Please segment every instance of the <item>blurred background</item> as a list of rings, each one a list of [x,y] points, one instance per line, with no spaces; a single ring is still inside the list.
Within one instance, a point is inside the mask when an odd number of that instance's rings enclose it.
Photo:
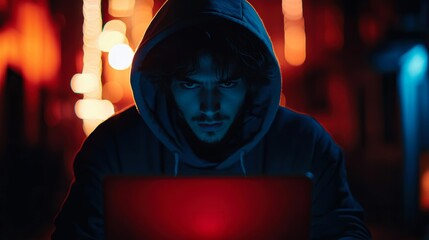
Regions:
[[[283,104],[298,111],[310,114],[321,122],[345,151],[350,184],[354,194],[366,211],[366,221],[375,239],[429,239],[429,83],[428,74],[429,10],[428,0],[362,0],[358,1],[332,0],[250,0],[263,19],[272,40],[283,74]],[[87,135],[103,120],[133,103],[129,82],[129,66],[133,53],[150,21],[165,0],[85,0],[81,1],[51,0],[0,0],[0,239],[48,239],[53,229],[53,220],[66,196],[72,176],[73,157]]]

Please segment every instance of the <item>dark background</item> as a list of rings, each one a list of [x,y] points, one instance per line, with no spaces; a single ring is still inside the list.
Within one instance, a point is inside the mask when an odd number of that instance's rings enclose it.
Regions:
[[[303,0],[306,37],[306,61],[301,66],[291,66],[283,59],[284,33],[281,0],[252,0],[251,2],[260,14],[271,37],[282,68],[284,93],[289,107],[316,117],[334,137],[345,151],[350,185],[354,194],[366,211],[366,221],[372,232],[374,239],[424,239],[427,234],[428,214],[429,208],[422,199],[427,188],[423,176],[429,165],[428,121],[429,89],[427,73],[424,81],[418,88],[417,124],[413,127],[417,134],[411,137],[417,144],[411,144],[416,156],[410,158],[404,147],[410,138],[405,138],[403,130],[403,111],[409,106],[401,105],[399,81],[401,65],[401,56],[418,44],[427,47],[429,24],[428,16],[429,6],[427,0],[364,0],[358,1],[336,0]],[[53,227],[53,219],[66,195],[72,176],[71,169],[74,155],[85,137],[82,127],[82,121],[74,114],[74,104],[81,96],[72,92],[69,81],[75,73],[82,71],[82,30],[83,18],[81,1],[33,0],[1,0],[0,5],[0,239],[48,239]],[[25,35],[19,25],[19,9],[24,6],[38,6],[52,27],[51,35],[42,37],[57,43],[56,52],[43,51],[34,53],[32,48],[21,47],[24,42],[37,42],[31,34]],[[34,76],[33,72],[24,70],[23,65],[36,66],[41,63],[31,61],[35,54],[41,55],[41,60],[48,56],[57,61],[39,65],[42,69],[56,68],[55,73]],[[104,22],[113,18],[107,14],[107,0],[102,2]],[[126,99],[115,105],[117,111],[133,102]],[[153,11],[159,8],[163,1],[155,0]],[[25,40],[6,41],[21,34]],[[19,54],[9,52],[15,46]],[[48,51],[54,45],[44,44]]]

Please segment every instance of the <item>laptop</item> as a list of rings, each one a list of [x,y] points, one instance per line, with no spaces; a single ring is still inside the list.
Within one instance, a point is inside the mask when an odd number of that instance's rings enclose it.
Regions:
[[[112,176],[106,178],[104,183],[105,217],[106,239],[225,239],[309,239],[309,234],[311,214],[311,191],[312,185],[310,177],[304,176],[260,177],[139,177]]]

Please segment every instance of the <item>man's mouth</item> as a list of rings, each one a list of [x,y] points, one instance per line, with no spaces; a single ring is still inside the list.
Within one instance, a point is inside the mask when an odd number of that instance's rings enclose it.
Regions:
[[[219,130],[223,125],[223,122],[219,121],[221,122],[199,122],[198,125],[203,131],[210,132]]]

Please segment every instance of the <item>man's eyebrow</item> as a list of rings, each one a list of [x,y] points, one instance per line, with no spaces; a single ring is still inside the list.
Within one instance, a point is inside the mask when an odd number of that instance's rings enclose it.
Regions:
[[[227,82],[231,81],[238,80],[242,77],[238,75],[236,76],[229,76],[225,78],[218,79],[216,82]],[[181,79],[178,80],[184,82],[196,83],[200,83],[205,82],[200,80],[189,78],[190,77],[185,77]]]
[[[195,83],[199,83],[203,82],[201,80],[193,79],[189,77],[182,77],[184,78],[180,78],[179,81],[182,81]]]
[[[240,80],[242,77],[238,75],[236,76],[231,76],[224,78],[218,80],[218,82],[227,82],[231,81]]]

